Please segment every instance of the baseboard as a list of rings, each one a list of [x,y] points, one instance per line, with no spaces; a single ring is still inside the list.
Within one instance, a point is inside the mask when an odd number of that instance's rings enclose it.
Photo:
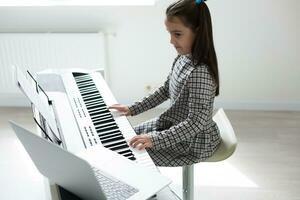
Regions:
[[[215,103],[215,108],[219,108],[221,107],[225,109],[234,110],[256,110],[277,111],[300,111],[300,101],[228,101],[216,100]],[[0,94],[0,106],[3,107],[27,107],[31,106],[29,101],[24,95],[20,93],[21,94]],[[164,108],[162,109],[168,108],[170,102],[166,102],[157,107],[159,108]]]
[[[224,101],[220,101],[216,100],[215,103],[215,108],[222,108],[230,110],[251,110],[270,111],[300,111],[300,101]],[[161,108],[166,109],[168,106],[168,104],[163,104],[158,107]]]
[[[215,103],[215,107],[218,108],[223,107],[221,108],[232,110],[256,110],[275,111],[300,111],[300,101],[216,101]]]

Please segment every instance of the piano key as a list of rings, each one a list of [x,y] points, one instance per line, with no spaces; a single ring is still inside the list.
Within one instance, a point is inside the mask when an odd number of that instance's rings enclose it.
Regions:
[[[116,123],[115,122],[112,118],[108,118],[108,119],[99,120],[95,120],[93,121],[94,125],[97,125],[103,123],[112,122]]]
[[[95,91],[98,91],[96,87],[94,85],[93,87],[85,88],[80,89],[80,92]]]
[[[116,125],[116,123],[114,122],[106,122],[104,123],[98,123],[96,124],[94,123],[96,130],[98,128],[112,126],[112,125]]]
[[[117,152],[121,150],[123,150],[128,148],[130,147],[126,144],[122,145],[116,146],[114,147],[110,147],[109,149],[114,151],[118,151]]]
[[[107,134],[103,136],[98,135],[100,136],[99,137],[101,141],[101,142],[105,142],[105,141],[119,137],[123,137],[124,138],[122,134],[120,132],[118,133],[113,133]]]
[[[107,107],[103,105],[105,104],[100,100],[96,101],[98,100],[94,100],[92,101],[85,101],[85,104],[88,108],[92,106],[97,106],[95,105],[100,106]]]
[[[124,137],[122,135],[118,134],[114,135],[109,137],[103,138],[100,137],[101,141],[103,144],[108,143],[115,141],[122,140],[123,139],[124,141]]]
[[[111,119],[112,118],[111,114],[108,114],[104,116],[93,117],[92,121],[95,122],[93,121],[97,121],[97,122],[102,120]]]
[[[107,147],[112,150],[122,154],[129,159],[134,160],[136,159],[133,153],[130,149],[123,135],[108,109],[106,104],[103,99],[100,93],[95,86],[92,78],[87,74],[79,75],[81,74],[74,75],[75,81],[80,92],[85,105],[90,116],[95,129],[103,146]]]
[[[93,106],[90,108],[88,108],[88,111],[91,112],[89,113],[94,112],[98,110],[101,110],[106,109],[107,111],[107,108],[105,107]]]
[[[111,125],[113,126],[109,126],[101,128],[96,128],[97,133],[99,130],[99,132],[107,130],[117,129],[119,127],[116,125]]]
[[[92,120],[95,118],[104,117],[111,117],[112,116],[111,113],[105,113],[103,114],[102,114],[91,116]]]
[[[115,134],[116,133],[121,134],[120,130],[116,129],[118,130],[111,130],[99,133],[98,132],[99,137],[103,137],[108,135]]]

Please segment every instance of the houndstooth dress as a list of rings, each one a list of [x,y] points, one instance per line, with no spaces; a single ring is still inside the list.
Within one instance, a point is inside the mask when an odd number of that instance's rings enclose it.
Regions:
[[[171,104],[169,108],[159,116],[134,127],[137,134],[149,134],[153,143],[153,148],[147,148],[149,155],[157,166],[181,166],[194,164],[204,160],[211,156],[217,148],[220,142],[220,137],[218,128],[215,122],[212,120],[213,106],[215,96],[216,86],[210,73],[206,65],[194,66],[190,57],[181,55],[176,58],[173,64],[171,72],[163,85],[150,95],[135,103],[129,107],[132,116],[139,114],[156,106],[169,99]]]

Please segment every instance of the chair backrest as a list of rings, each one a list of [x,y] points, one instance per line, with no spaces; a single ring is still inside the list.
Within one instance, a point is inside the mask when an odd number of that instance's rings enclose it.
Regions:
[[[213,119],[216,123],[220,131],[221,141],[221,143],[219,147],[216,151],[211,157],[204,161],[205,162],[215,162],[224,160],[231,156],[234,152],[236,148],[237,144],[237,140],[233,129],[230,122],[222,108],[220,108],[213,117]]]

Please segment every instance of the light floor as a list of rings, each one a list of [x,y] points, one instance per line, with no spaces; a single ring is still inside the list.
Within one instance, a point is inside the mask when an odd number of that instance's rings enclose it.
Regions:
[[[238,147],[234,155],[225,161],[214,163],[200,163],[195,166],[195,200],[218,200],[222,199],[239,200],[300,200],[300,158],[298,154],[300,150],[300,112],[274,112],[252,111],[231,111],[225,110],[233,126],[238,139]],[[27,108],[0,108],[0,199],[7,200],[23,199],[38,200],[46,199],[43,192],[44,189],[42,176],[38,172],[14,134],[8,125],[7,121],[11,119],[23,125],[29,129],[35,131],[35,127],[31,118],[31,111]],[[161,172],[173,180],[171,187],[180,194],[181,184],[181,168],[160,168]],[[129,118],[133,125],[153,117],[157,115],[162,110],[153,110],[141,115],[137,117]]]

